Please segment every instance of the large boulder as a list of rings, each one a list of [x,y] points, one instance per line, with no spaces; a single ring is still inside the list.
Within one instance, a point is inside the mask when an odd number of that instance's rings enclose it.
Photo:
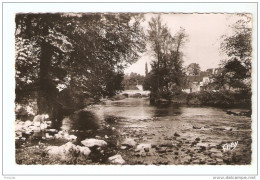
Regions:
[[[103,147],[107,145],[107,142],[103,141],[105,140],[100,140],[92,138],[90,139],[86,139],[80,142],[85,146],[88,147],[92,147],[96,146]]]
[[[71,149],[73,150],[76,149],[76,146],[70,142],[67,143],[61,146],[50,146],[46,148],[47,154],[52,157],[61,158],[59,159],[65,160],[67,155],[69,154]]]
[[[108,159],[110,163],[115,164],[119,164],[120,165],[125,164],[125,160],[123,159],[121,155],[115,155],[108,158]]]
[[[79,152],[79,153],[84,155],[87,156],[91,153],[91,150],[87,147],[77,146],[70,142],[69,142],[65,144],[60,146],[50,146],[46,148],[47,154],[52,157],[61,158],[59,159],[65,160],[67,156],[71,154],[71,152],[76,151],[74,152]]]

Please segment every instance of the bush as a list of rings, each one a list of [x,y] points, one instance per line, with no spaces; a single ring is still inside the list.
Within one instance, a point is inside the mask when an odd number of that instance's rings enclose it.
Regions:
[[[205,91],[203,92],[191,93],[187,95],[187,104],[197,104],[214,106],[231,107],[245,107],[250,109],[251,107],[251,92],[243,91],[236,92],[230,91],[223,91],[213,92]]]

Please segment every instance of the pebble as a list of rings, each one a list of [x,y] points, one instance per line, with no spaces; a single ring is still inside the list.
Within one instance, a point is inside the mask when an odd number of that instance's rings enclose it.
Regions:
[[[179,137],[180,135],[179,134],[175,132],[174,135],[175,137]]]
[[[127,149],[127,146],[122,146],[119,148],[123,150]]]
[[[166,153],[166,148],[161,148],[157,151],[160,153]]]
[[[151,149],[151,144],[140,144],[136,147],[135,151],[145,151],[145,149]]]
[[[127,146],[132,147],[136,146],[137,143],[136,143],[134,139],[128,138],[126,139],[121,143],[123,146]]]
[[[169,148],[173,147],[173,144],[172,143],[166,143],[158,145],[161,147],[171,147]]]

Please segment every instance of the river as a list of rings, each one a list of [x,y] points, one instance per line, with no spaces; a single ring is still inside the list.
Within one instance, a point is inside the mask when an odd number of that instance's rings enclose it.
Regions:
[[[109,145],[104,149],[96,149],[89,158],[88,164],[108,164],[107,158],[116,154],[120,154],[127,164],[133,165],[134,164],[174,164],[178,165],[183,164],[205,164],[209,165],[226,164],[251,164],[251,118],[243,116],[236,116],[227,114],[226,109],[220,108],[201,106],[176,105],[174,104],[162,106],[151,106],[148,98],[128,98],[118,101],[106,101],[103,104],[90,106],[85,109],[83,113],[69,117],[64,119],[59,130],[68,132],[78,137],[74,143],[80,145],[82,140],[89,138],[93,138],[105,140]],[[130,138],[138,144],[150,145],[150,148],[139,151],[134,147],[126,147],[121,144],[124,140]],[[52,141],[45,140],[48,145],[60,145],[66,141],[58,140]],[[239,111],[239,109],[233,109],[233,111]]]

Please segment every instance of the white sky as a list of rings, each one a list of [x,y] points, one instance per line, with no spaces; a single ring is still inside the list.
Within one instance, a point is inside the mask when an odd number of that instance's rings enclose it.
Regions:
[[[205,70],[209,68],[216,68],[219,64],[225,57],[223,53],[220,53],[219,49],[221,41],[221,36],[231,32],[229,25],[233,24],[237,20],[237,16],[229,14],[162,14],[161,16],[165,24],[170,28],[172,35],[174,35],[179,29],[181,26],[185,29],[188,36],[188,41],[182,50],[184,54],[184,67],[192,63],[197,63],[201,66],[201,70]],[[145,73],[145,62],[147,62],[149,71],[151,70],[149,65],[152,59],[148,53],[146,53],[134,64],[133,64],[125,70],[125,73],[129,73],[134,72],[144,75]],[[153,14],[145,14],[145,21],[143,25],[146,30],[148,26],[148,22],[152,16],[156,16]]]

